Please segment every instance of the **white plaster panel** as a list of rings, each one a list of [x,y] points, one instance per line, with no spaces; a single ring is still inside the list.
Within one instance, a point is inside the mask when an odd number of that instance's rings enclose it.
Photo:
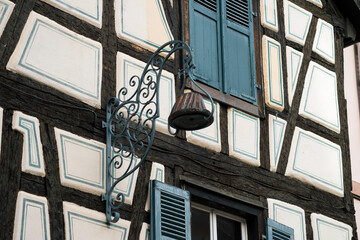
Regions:
[[[268,203],[269,214],[269,218],[274,220],[289,227],[293,228],[294,232],[294,240],[306,240],[306,228],[305,213],[303,209],[297,206],[288,203],[273,199],[267,199]]]
[[[288,163],[285,175],[297,178],[318,188],[336,195],[342,197],[344,193],[342,159],[340,146],[311,132],[296,127],[291,144],[291,147],[289,155]]]
[[[7,0],[0,0],[0,36],[1,36],[11,15],[13,10],[15,6],[16,5],[12,2]]]
[[[64,217],[65,225],[65,240],[88,240],[109,239],[124,240],[128,239],[128,237],[130,226],[130,222],[126,220],[122,219],[115,223],[108,223],[106,219],[106,215],[103,213],[88,209],[69,202],[63,202]]]
[[[165,182],[165,166],[159,163],[153,162],[152,165],[150,176],[150,181],[153,180],[156,180],[161,182]],[[149,183],[147,198],[145,208],[146,212],[150,210],[150,182]]]
[[[63,130],[55,128],[55,132],[59,157],[60,171],[60,177],[61,183],[65,186],[71,187],[86,192],[99,195],[105,193],[106,177],[106,148],[105,144],[92,140],[87,139]],[[138,173],[138,169],[135,172],[124,179],[115,187],[114,194],[119,193],[123,193],[125,197],[125,204],[132,204]],[[123,158],[123,164],[121,168],[117,170],[111,169],[113,176],[120,176],[126,170],[130,163],[134,165],[140,160],[136,158],[132,163],[129,158]]]
[[[7,69],[23,75],[45,84],[65,93],[95,107],[100,108],[101,100],[102,56],[102,48],[101,44],[71,31],[51,20],[34,12],[31,12],[14,52],[11,57],[7,65]]]
[[[337,90],[337,83],[336,76],[335,72],[330,71],[318,64],[314,62],[310,62],[308,70],[305,78],[305,82],[301,101],[299,110],[299,114],[304,117],[312,120],[338,133],[340,132],[340,127],[339,112]]]
[[[277,1],[275,0],[261,0],[260,2],[260,6],[261,22],[262,26],[266,27],[276,32],[278,32],[278,28],[277,5]]]
[[[270,155],[270,170],[276,172],[277,166],[278,164],[281,151],[285,133],[285,131],[287,123],[286,121],[282,119],[269,114],[269,119],[268,117],[269,125],[269,133]]]
[[[312,50],[317,53],[325,59],[331,63],[335,63],[335,55],[334,30],[333,25],[332,25],[325,21],[321,19],[318,19],[314,41]]]
[[[220,125],[220,107],[218,103],[214,101],[214,112],[213,116],[214,118],[214,122],[209,126],[203,129],[194,131],[186,131],[187,141],[203,147],[218,152],[222,151],[221,150],[221,146]],[[211,110],[211,104],[209,100],[205,99],[204,100],[205,106],[210,112]]]
[[[285,35],[287,39],[303,45],[305,44],[306,38],[309,30],[310,24],[312,17],[312,13],[296,5],[289,1],[285,0],[284,1],[284,6],[285,28]]]
[[[303,53],[296,50],[290,47],[286,46],[286,50],[287,68],[287,76],[288,94],[289,102],[290,106],[291,106],[297,83],[303,57]]]
[[[2,135],[3,121],[3,108],[0,107],[0,158],[1,156],[1,143]]]
[[[173,39],[171,31],[167,22],[161,0],[115,0],[115,20],[117,36],[124,39],[135,43],[152,51],[154,51],[163,44]]]
[[[280,43],[271,38],[264,35],[262,40],[263,62],[265,89],[265,100],[267,105],[277,110],[282,111],[284,108],[284,102],[283,79],[281,53],[281,48]]]
[[[229,155],[234,157],[251,165],[260,166],[260,153],[259,148],[260,130],[259,119],[244,113],[240,111],[233,108],[228,108],[228,127],[229,149]]]
[[[163,70],[160,80],[159,91],[159,110],[160,115],[156,122],[156,130],[169,135],[168,128],[168,117],[170,114],[173,106],[175,102],[175,96],[174,75],[167,71]],[[122,100],[126,99],[133,94],[138,86],[138,84],[132,87],[131,87],[129,82],[132,77],[136,75],[140,78],[146,65],[145,63],[127,55],[119,52],[117,54],[117,85],[116,83],[117,93],[121,88],[125,87],[129,90],[126,96],[122,95],[120,96]],[[155,74],[152,73],[148,76],[152,76],[155,81]],[[150,94],[154,93],[154,91],[150,91]]]
[[[355,214],[356,220],[357,230],[358,240],[360,236],[360,229],[359,231],[360,227],[360,200],[354,199]]]
[[[307,0],[307,1],[312,3],[317,6],[321,8],[323,7],[322,1],[320,0]]]
[[[101,28],[102,24],[102,13],[103,1],[101,0],[41,0],[51,5],[60,9],[69,14],[73,15],[78,18],[88,22],[93,25],[99,28]]]
[[[50,239],[50,231],[49,222],[48,205],[46,197],[41,197],[21,191],[20,191],[17,198],[15,218],[13,240],[24,239],[29,239],[46,240]]]
[[[311,223],[313,231],[313,234],[314,240],[351,240],[352,238],[352,228],[348,225],[333,219],[320,214],[318,214],[312,213],[310,217],[311,219]]]
[[[139,240],[150,240],[150,225],[146,223],[143,223],[142,226],[139,237]]]
[[[43,153],[42,145],[40,137],[39,120],[36,118],[22,113],[18,111],[14,111],[13,115],[12,128],[18,131],[24,135],[23,140],[22,170],[22,171],[30,173],[38,176],[45,177],[45,167]]]

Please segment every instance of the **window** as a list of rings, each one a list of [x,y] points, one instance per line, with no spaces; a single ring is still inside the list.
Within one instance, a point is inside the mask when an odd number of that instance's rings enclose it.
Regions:
[[[247,240],[247,228],[245,219],[222,212],[215,209],[207,208],[203,206],[197,205],[193,205],[191,212],[192,216],[191,225],[191,230],[192,240]]]
[[[252,103],[256,103],[255,78],[255,65],[254,42],[254,37],[252,17],[252,7],[251,0],[189,0],[189,17],[190,45],[194,50],[195,76],[204,83],[224,92]]]

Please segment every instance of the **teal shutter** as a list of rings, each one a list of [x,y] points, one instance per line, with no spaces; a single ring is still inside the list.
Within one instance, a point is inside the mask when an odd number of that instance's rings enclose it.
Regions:
[[[221,49],[220,36],[219,34],[221,25],[219,19],[218,5],[216,0],[189,0],[190,40],[190,44],[194,51],[195,75],[197,79],[215,88],[220,89],[221,87],[220,70],[220,55]]]
[[[256,97],[254,89],[255,85],[255,63],[253,31],[251,0],[226,0],[226,8],[224,8],[225,14],[223,14],[223,20],[225,24],[223,24],[223,34],[224,73],[224,88],[227,93],[244,99],[252,102],[256,102]]]
[[[165,239],[169,240],[173,239],[180,240],[191,240],[190,221],[190,196],[189,192],[152,179],[150,183],[151,195],[151,240],[160,240]]]
[[[294,233],[293,229],[277,222],[271,219],[267,219],[267,240],[294,240]]]

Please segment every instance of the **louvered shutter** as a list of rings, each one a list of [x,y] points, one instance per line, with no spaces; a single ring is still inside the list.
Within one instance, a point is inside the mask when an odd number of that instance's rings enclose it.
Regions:
[[[189,0],[190,40],[190,44],[194,51],[195,75],[197,79],[215,88],[220,89],[221,85],[221,80],[220,76],[221,72],[220,65],[221,41],[219,32],[221,27],[219,17],[219,8],[216,0]]]
[[[252,102],[256,102],[255,83],[255,66],[254,43],[253,34],[252,11],[251,0],[226,0],[225,14],[224,15],[223,20],[225,24],[223,24],[223,35],[224,79],[225,91],[230,94]]]
[[[150,181],[151,197],[151,240],[159,240],[165,239],[170,240],[174,239],[179,240],[191,240],[190,223],[190,196],[189,192],[166,184],[155,180]]]
[[[271,219],[267,219],[267,240],[294,240],[294,233],[293,229],[277,222]]]

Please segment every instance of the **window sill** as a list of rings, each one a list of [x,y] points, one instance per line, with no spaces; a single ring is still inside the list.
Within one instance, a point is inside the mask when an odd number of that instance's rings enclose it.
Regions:
[[[197,84],[207,92],[216,101],[235,108],[240,110],[251,115],[256,116],[254,117],[264,118],[263,114],[259,109],[261,105],[261,103],[257,106],[240,99],[225,93],[221,92],[218,90],[201,83],[197,81]],[[190,89],[201,94],[204,94],[198,87],[193,84],[190,87]]]

